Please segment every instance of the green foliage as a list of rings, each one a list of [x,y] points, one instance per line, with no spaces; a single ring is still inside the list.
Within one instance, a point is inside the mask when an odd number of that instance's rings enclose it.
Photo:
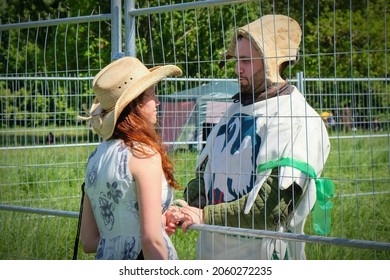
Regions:
[[[296,66],[295,70],[305,70],[306,77],[343,77],[386,76],[388,71],[384,66],[390,63],[389,58],[386,54],[390,24],[385,19],[387,10],[383,8],[383,1],[376,0],[363,3],[325,0],[319,1],[306,1],[304,7],[300,0],[282,1],[272,4],[267,1],[252,1],[248,3],[170,12],[138,17],[137,51],[146,63],[154,65],[168,61],[182,65],[187,75],[193,77],[219,77],[233,74],[230,68],[227,73],[216,66],[221,58],[221,54],[228,46],[234,26],[242,26],[268,13],[288,14],[300,22],[304,32],[302,48],[305,54],[303,62]],[[18,44],[11,46],[9,50],[5,48],[6,44],[1,45],[0,61],[13,61],[7,68],[10,73],[23,73],[28,69],[35,69],[45,73],[62,69],[74,71],[96,65],[97,70],[110,61],[110,24],[101,24],[103,29],[99,31],[97,25],[77,24],[78,25],[55,26],[33,30],[16,30],[2,33],[3,42],[14,42],[19,37]],[[70,0],[24,1],[20,0],[11,2],[2,0],[1,4],[0,17],[3,22],[35,21],[39,19],[50,19],[54,16],[61,17],[95,14],[100,13],[110,13],[110,1],[81,1]],[[153,0],[151,1],[137,1],[136,7],[149,7],[193,1],[169,1]],[[94,38],[87,44],[80,44],[85,38]],[[56,48],[45,49],[53,44]]]
[[[163,63],[167,61],[180,65],[187,77],[234,77],[234,69],[230,69],[225,73],[226,69],[219,69],[218,64],[223,58],[223,53],[229,45],[232,38],[233,30],[234,26],[238,26],[246,24],[251,21],[257,19],[260,13],[258,3],[256,2],[251,2],[244,5],[214,7],[172,12],[154,15],[140,16],[137,21],[138,26],[146,26],[149,28],[139,28],[139,35],[140,41],[137,45],[137,51],[145,63]],[[150,1],[150,6],[158,6],[159,1]],[[271,12],[271,6],[266,3],[264,8]]]
[[[137,56],[149,66],[153,66],[173,62],[183,69],[184,75],[188,77],[231,78],[235,77],[234,62],[229,62],[226,67],[219,68],[219,63],[223,58],[223,53],[230,43],[234,27],[244,25],[267,13],[287,14],[296,19],[303,27],[303,36],[300,61],[289,69],[288,78],[298,71],[303,71],[306,77],[386,77],[390,63],[390,56],[386,53],[389,43],[390,22],[385,20],[389,15],[381,0],[363,1],[343,1],[335,2],[331,0],[309,1],[289,0],[291,1],[252,1],[244,3],[193,9],[182,11],[173,11],[136,17],[136,42]],[[59,24],[47,27],[14,29],[1,32],[0,59],[0,72],[9,76],[42,76],[91,77],[111,61],[111,23],[102,21],[98,23]],[[61,85],[56,93],[49,95],[38,90],[41,85],[37,82],[35,87],[38,91],[25,87],[8,85],[7,92],[9,99],[2,103],[2,110],[9,118],[6,125],[2,122],[1,126],[37,126],[47,124],[49,120],[56,120],[56,124],[60,126],[67,124],[80,109],[80,102],[86,103],[92,93],[90,87],[85,87],[81,102],[77,100],[65,85]],[[110,14],[111,1],[42,0],[18,1],[9,1],[1,0],[0,18],[2,23],[11,23],[101,14]],[[386,85],[370,82],[360,91],[368,94],[356,97],[352,86],[348,97],[354,106],[364,108],[362,115],[379,115],[384,120],[388,119],[389,98]],[[152,1],[137,1],[135,6],[141,8],[193,2],[180,0],[172,1],[150,0]],[[347,101],[324,95],[323,99],[329,108],[337,108]],[[372,98],[369,93],[377,87],[383,88],[383,94]],[[39,112],[38,116],[25,120],[23,117],[35,112]],[[380,111],[374,114],[368,111],[373,107]],[[12,100],[19,95],[21,99]],[[45,110],[49,108],[51,113]]]
[[[362,3],[358,4],[356,0],[350,6],[349,2],[340,1],[335,5],[334,1],[320,1],[318,6],[308,10],[305,9],[304,40],[304,50],[306,54],[304,58],[305,74],[308,77],[385,77],[388,71],[384,65],[388,65],[390,61],[385,52],[388,47],[386,45],[389,34],[390,22],[381,19],[388,17],[386,9],[383,9],[383,1],[368,1],[366,8]],[[312,3],[307,5],[317,5],[317,1]]]

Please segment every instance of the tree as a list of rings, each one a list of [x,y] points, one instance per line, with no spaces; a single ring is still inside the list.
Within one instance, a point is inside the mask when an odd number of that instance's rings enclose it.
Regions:
[[[306,77],[385,77],[389,71],[390,58],[388,54],[390,25],[390,8],[384,0],[346,1],[322,0],[312,1],[292,0],[274,1],[259,0],[244,3],[186,10],[164,12],[157,14],[143,15],[136,17],[136,42],[137,56],[150,67],[161,64],[174,63],[181,67],[187,77],[234,78],[234,60],[222,68],[218,67],[222,54],[228,47],[235,27],[244,25],[266,14],[272,13],[289,15],[301,24],[303,32],[300,61],[289,69],[290,74],[303,71]],[[26,29],[16,29],[0,33],[0,72],[7,75],[54,76],[63,75],[67,77],[93,76],[111,60],[111,21],[91,24],[83,23]],[[0,0],[0,16],[2,24],[58,18],[73,17],[95,14],[110,14],[111,1],[77,0],[18,0],[12,1]],[[41,109],[47,106],[57,106],[52,110],[58,112],[65,108],[67,112],[75,111],[68,107],[78,104],[70,92],[65,98],[65,90],[59,88],[55,94],[55,101],[42,99],[43,92],[28,92],[23,88],[16,88],[12,85],[5,86],[4,82],[1,86],[7,94],[7,98],[23,93],[27,102],[34,99],[39,100],[28,105],[20,103],[11,104],[2,96],[2,112],[23,112],[30,109]],[[382,84],[371,83],[367,85],[367,95],[354,99],[354,105],[369,108],[371,103],[376,106],[388,106],[389,101],[386,95],[373,99],[369,94],[373,87],[383,88]],[[142,8],[189,2],[192,0],[152,0],[136,2],[136,7]],[[86,99],[91,95],[90,86],[83,84]],[[332,100],[327,103],[335,107],[345,100]]]

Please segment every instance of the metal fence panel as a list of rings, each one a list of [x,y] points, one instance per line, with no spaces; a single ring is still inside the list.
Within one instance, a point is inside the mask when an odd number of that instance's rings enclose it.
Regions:
[[[112,13],[77,17],[5,24],[0,25],[1,45],[6,61],[0,74],[0,174],[1,178],[0,187],[0,259],[71,259],[80,199],[80,185],[84,177],[85,164],[90,153],[100,140],[86,125],[77,121],[76,117],[83,114],[83,104],[91,104],[93,97],[91,82],[95,74],[112,59],[125,55],[135,55],[149,67],[173,63],[184,69],[184,77],[164,80],[157,88],[161,103],[159,114],[160,121],[168,116],[170,121],[160,124],[159,130],[170,149],[179,182],[184,186],[194,175],[195,162],[211,126],[206,120],[216,118],[230,101],[229,95],[194,95],[194,89],[209,86],[217,91],[218,83],[236,82],[233,64],[221,70],[218,65],[221,60],[220,51],[226,48],[234,27],[270,11],[272,7],[261,1],[182,1],[178,4],[150,6],[142,6],[134,1],[124,1],[124,20],[125,26],[121,27],[121,1],[112,1]],[[323,175],[332,178],[336,186],[335,207],[333,211],[333,230],[327,240],[314,235],[311,222],[307,222],[306,236],[278,236],[308,241],[307,254],[309,259],[389,259],[389,244],[387,207],[390,197],[389,185],[390,181],[389,82],[386,76],[371,77],[370,67],[365,77],[351,75],[343,78],[318,75],[313,78],[309,58],[316,57],[323,61],[334,59],[334,68],[341,67],[336,48],[332,54],[302,48],[300,64],[287,72],[287,78],[298,87],[317,112],[324,113],[324,121],[328,121],[329,112],[333,114],[333,121],[328,123],[332,147],[329,161]],[[205,226],[199,226],[185,235],[180,233],[172,237],[182,259],[194,259],[195,241],[199,230],[226,230]],[[363,58],[374,52],[382,55],[384,69],[389,59],[386,46],[379,50],[363,49],[359,52]],[[239,231],[242,229],[226,229],[238,234],[266,236],[269,232]],[[343,116],[346,105],[350,108],[351,122],[346,123]],[[321,32],[329,36],[320,24],[318,40],[322,41]],[[79,259],[90,259],[94,257],[80,252]],[[336,36],[337,30],[334,26],[329,37]],[[211,110],[211,115],[204,114],[207,107]],[[349,57],[356,55],[351,48]],[[388,40],[388,34],[384,33],[384,41]],[[286,12],[284,6],[279,12]],[[312,34],[306,34],[306,41]]]

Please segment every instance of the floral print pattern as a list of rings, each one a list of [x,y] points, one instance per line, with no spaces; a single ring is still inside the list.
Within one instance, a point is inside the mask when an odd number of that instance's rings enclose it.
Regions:
[[[94,183],[97,177],[97,174],[95,170],[91,170],[93,171],[88,172],[88,180],[89,186],[92,186]]]
[[[107,196],[110,200],[111,198],[117,205],[119,202],[119,198],[122,198],[123,194],[123,192],[122,191],[117,189],[118,185],[117,182],[113,182],[111,186],[107,181],[107,188],[110,190],[107,192]]]
[[[124,245],[124,255],[123,260],[130,259],[136,259],[138,256],[138,254],[133,250],[136,242],[134,237],[131,237],[131,240],[125,240]]]
[[[140,216],[139,218],[139,208],[138,201],[135,199],[131,199],[127,204],[127,205],[126,209],[132,213],[133,213],[134,217],[139,220]]]
[[[110,230],[111,231],[114,225],[115,219],[114,215],[113,213],[115,209],[115,205],[112,203],[111,203],[106,199],[104,194],[102,192],[101,195],[99,198],[99,202],[100,208],[99,206],[101,216],[104,222],[106,229]]]

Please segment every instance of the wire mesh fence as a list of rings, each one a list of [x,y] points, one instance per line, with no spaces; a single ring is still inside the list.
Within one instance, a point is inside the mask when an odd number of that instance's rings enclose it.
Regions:
[[[87,158],[100,140],[87,125],[77,122],[77,116],[83,114],[83,104],[91,105],[93,98],[91,83],[94,75],[113,59],[126,55],[135,55],[149,67],[167,64],[176,64],[184,71],[184,77],[164,80],[158,87],[159,105],[159,131],[175,164],[176,176],[183,188],[194,176],[197,158],[211,129],[231,104],[233,95],[240,89],[234,72],[234,61],[226,61],[226,67],[220,68],[219,63],[225,60],[221,54],[227,49],[234,28],[248,23],[268,13],[288,14],[298,20],[304,32],[299,62],[286,70],[287,79],[298,88],[327,125],[331,143],[331,152],[323,173],[334,181],[336,188],[332,213],[332,232],[325,238],[316,236],[310,218],[305,225],[306,236],[278,236],[307,241],[306,252],[308,259],[389,259],[389,218],[386,213],[390,197],[390,154],[389,113],[388,44],[389,32],[388,7],[379,1],[370,1],[364,4],[348,1],[333,6],[320,1],[307,3],[252,1],[171,1],[166,5],[157,1],[124,1],[124,11],[121,15],[121,1],[111,1],[111,11],[84,16],[11,23],[7,23],[2,19],[0,27],[1,44],[0,89],[1,106],[0,157],[0,216],[1,226],[0,259],[71,259],[79,206],[80,185],[83,180]],[[172,238],[182,259],[195,259],[195,240],[200,231],[225,230],[249,236],[255,233],[249,230],[206,227],[198,226],[185,235],[179,232]],[[89,259],[93,256],[79,252],[79,258]],[[121,26],[119,20],[123,15],[125,26]],[[182,197],[182,192],[178,191],[175,197]],[[255,234],[273,234],[268,231]]]

